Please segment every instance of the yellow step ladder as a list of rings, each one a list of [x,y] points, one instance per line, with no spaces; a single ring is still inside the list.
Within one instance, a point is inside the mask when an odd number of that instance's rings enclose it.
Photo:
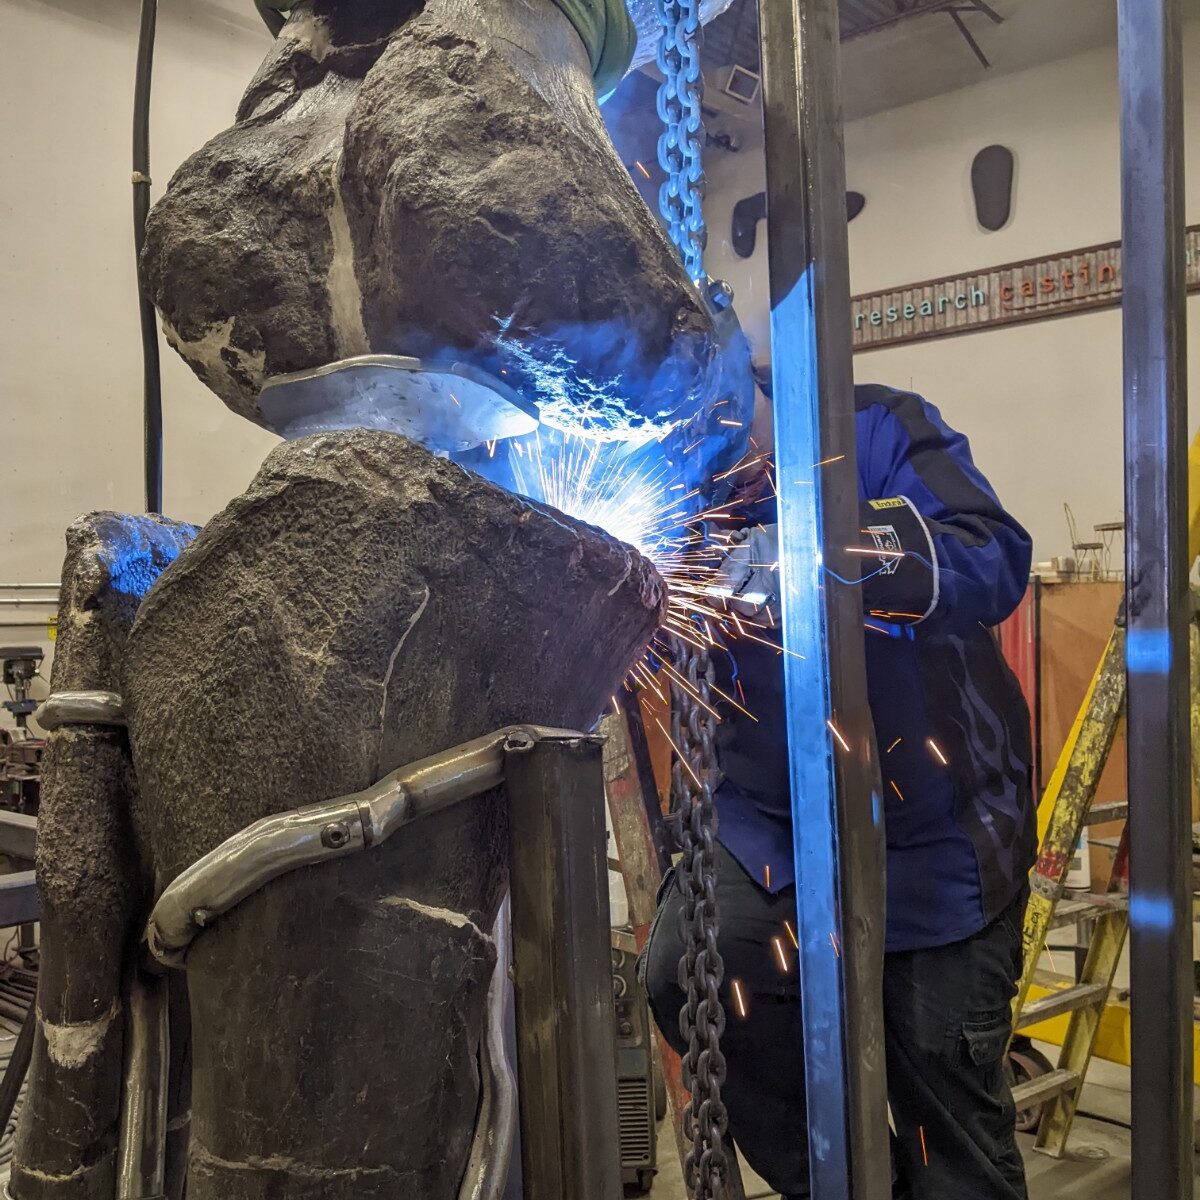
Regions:
[[[1124,712],[1126,690],[1124,618],[1119,615],[1038,809],[1040,852],[1031,877],[1031,896],[1024,927],[1024,971],[1014,1003],[1014,1032],[1021,1032],[1056,1017],[1069,1016],[1056,1067],[1012,1088],[1017,1111],[1043,1106],[1035,1144],[1039,1150],[1058,1157],[1064,1152],[1128,930],[1128,899],[1123,867],[1128,850],[1123,834],[1108,894],[1080,899],[1064,896],[1067,873],[1084,825],[1122,817],[1124,805],[1093,810],[1092,802]],[[1042,977],[1038,966],[1051,929],[1085,918],[1095,921],[1084,964],[1075,983],[1064,987]],[[1200,703],[1196,700],[1200,674],[1200,622],[1195,595],[1189,637],[1192,686],[1191,720],[1193,777],[1200,787]],[[1189,550],[1192,563],[1200,552],[1200,438],[1198,434],[1189,451]]]

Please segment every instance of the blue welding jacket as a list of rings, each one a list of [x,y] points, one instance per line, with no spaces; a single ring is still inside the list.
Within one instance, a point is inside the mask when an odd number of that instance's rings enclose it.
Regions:
[[[882,776],[887,855],[886,951],[896,952],[949,944],[978,932],[1007,906],[1033,865],[1036,848],[1036,810],[1030,779],[1031,750],[1028,709],[990,629],[1014,611],[1026,588],[1032,545],[1025,531],[1000,505],[992,488],[974,464],[966,438],[947,427],[936,408],[918,396],[875,384],[855,388],[860,500],[904,496],[921,517],[938,566],[927,618],[910,626],[872,618],[866,637],[867,681]],[[757,722],[725,704],[717,736],[719,839],[752,876],[773,892],[795,882],[782,656],[774,646],[741,638],[713,658],[722,690],[743,695]],[[745,515],[748,523],[774,519],[761,505]]]

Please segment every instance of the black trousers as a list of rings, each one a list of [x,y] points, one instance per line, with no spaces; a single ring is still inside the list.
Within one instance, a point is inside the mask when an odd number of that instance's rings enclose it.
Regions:
[[[944,947],[885,955],[884,1010],[889,1101],[894,1125],[895,1196],[910,1200],[1026,1200],[1024,1167],[1014,1137],[1015,1112],[1002,1064],[1011,1026],[1011,1003],[1021,969],[1021,932],[1027,895],[1025,891],[993,922],[973,937]],[[728,852],[718,845],[719,946],[726,966],[721,996],[728,1018],[722,1044],[729,1070],[723,1091],[733,1136],[752,1169],[787,1197],[808,1197],[809,1187],[802,1030],[795,949],[784,922],[795,928],[795,888],[772,895],[757,885]],[[671,874],[665,881],[642,966],[652,1011],[667,1040],[683,1054],[678,1017],[685,998],[676,978],[682,946],[678,919],[682,898]],[[732,1003],[731,981],[738,980],[747,1011],[741,1018]]]

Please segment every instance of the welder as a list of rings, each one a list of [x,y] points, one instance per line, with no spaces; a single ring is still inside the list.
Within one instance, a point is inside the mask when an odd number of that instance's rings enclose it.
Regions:
[[[1022,966],[1022,926],[1037,838],[1028,708],[991,630],[1016,609],[1027,585],[1032,543],[973,462],[969,445],[922,396],[884,386],[855,388],[858,470],[865,568],[862,577],[868,687],[883,793],[887,855],[884,1008],[888,1092],[893,1124],[894,1195],[915,1200],[1024,1200],[1026,1185],[1004,1065],[1011,1028],[1011,1003]],[[718,903],[727,1023],[722,1042],[729,1073],[722,1089],[733,1137],[752,1168],[788,1200],[809,1196],[802,1027],[794,936],[796,909],[783,672],[775,615],[778,554],[773,552],[774,490],[764,476],[743,490],[738,503],[745,532],[732,539],[725,575],[731,605],[763,627],[714,656],[719,686],[728,695],[743,694],[749,715],[726,704],[718,730]],[[684,1052],[679,1036],[680,889],[667,876],[643,965],[652,1008],[665,1036]],[[760,444],[770,423],[755,420]]]

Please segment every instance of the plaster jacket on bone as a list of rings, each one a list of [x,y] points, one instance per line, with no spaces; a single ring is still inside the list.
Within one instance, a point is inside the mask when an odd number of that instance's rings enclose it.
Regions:
[[[711,317],[610,144],[596,104],[587,54],[572,25],[550,0],[431,0],[426,4],[313,0],[296,8],[239,106],[236,122],[186,161],[151,215],[142,269],[171,341],[205,383],[239,414],[263,423],[258,394],[266,380],[368,352],[468,361],[508,383],[537,406],[545,423],[625,440],[645,437],[693,414],[713,397],[715,341]]]

